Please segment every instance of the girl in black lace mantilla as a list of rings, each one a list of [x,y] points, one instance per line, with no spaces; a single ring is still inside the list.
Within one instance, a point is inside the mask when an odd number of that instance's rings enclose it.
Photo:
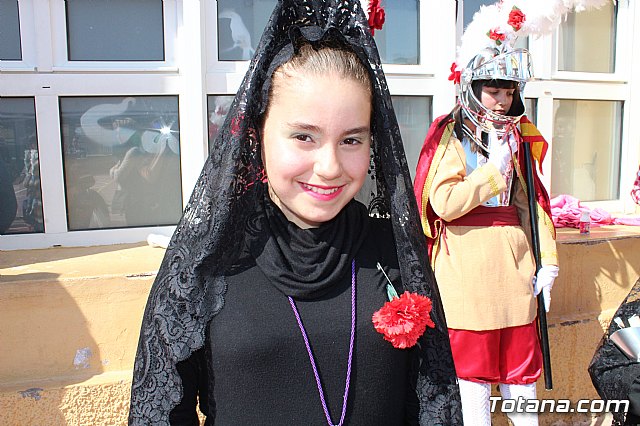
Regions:
[[[375,43],[358,0],[280,0],[276,6],[168,248],[149,297],[143,319],[133,377],[129,423],[135,425],[197,424],[196,403],[208,424],[239,424],[462,425],[459,395],[443,311],[436,283],[429,264],[400,134]],[[428,326],[411,348],[397,349],[373,328],[372,316],[393,294],[407,291],[431,299],[433,328]]]

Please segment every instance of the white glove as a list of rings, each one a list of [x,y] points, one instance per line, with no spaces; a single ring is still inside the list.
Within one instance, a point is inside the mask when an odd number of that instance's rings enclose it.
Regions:
[[[488,147],[489,155],[488,162],[493,164],[498,169],[501,175],[505,173],[511,161],[511,149],[508,142],[499,137],[496,131],[492,130],[488,135]]]
[[[546,312],[549,312],[550,304],[550,293],[555,279],[558,275],[559,268],[554,265],[543,265],[537,273],[537,275],[533,277],[534,295],[537,296],[542,291],[543,298]]]

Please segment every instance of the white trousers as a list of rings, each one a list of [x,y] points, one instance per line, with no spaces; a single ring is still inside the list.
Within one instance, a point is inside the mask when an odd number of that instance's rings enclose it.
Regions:
[[[479,383],[460,379],[458,380],[461,395],[463,422],[465,426],[491,426],[491,421],[490,399],[491,391],[490,383]],[[503,399],[512,399],[516,401],[516,407],[518,398],[526,400],[536,398],[536,385],[535,383],[524,385],[514,385],[500,384],[500,391]],[[538,418],[537,413],[514,413],[506,413],[514,426],[538,426]]]
[[[503,399],[510,399],[515,401],[517,406],[517,400],[522,399],[527,400],[532,399],[536,399],[536,383],[521,385],[516,385],[500,384],[500,391]],[[538,413],[514,413],[506,413],[514,426],[538,426]]]
[[[490,384],[486,383],[480,383],[459,379],[458,381],[461,395],[463,422],[465,426],[491,426],[491,421],[490,402],[489,398],[491,394]]]

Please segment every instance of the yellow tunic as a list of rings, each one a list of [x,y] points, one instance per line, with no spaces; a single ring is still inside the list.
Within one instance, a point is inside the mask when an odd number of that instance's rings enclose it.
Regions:
[[[530,243],[530,225],[527,198],[520,180],[516,183],[512,200],[517,207],[522,226],[447,226],[446,222],[458,218],[506,189],[506,182],[495,166],[489,163],[479,167],[467,175],[464,149],[458,139],[451,137],[440,162],[431,166],[437,167],[429,192],[429,201],[436,214],[443,220],[445,225],[434,248],[433,259],[434,269],[441,295],[449,328],[471,330],[488,330],[528,324],[534,320],[536,315],[536,302],[533,293],[532,279],[535,273],[535,263]],[[539,215],[540,246],[543,264],[558,264],[554,237],[550,231],[549,218],[545,215]]]

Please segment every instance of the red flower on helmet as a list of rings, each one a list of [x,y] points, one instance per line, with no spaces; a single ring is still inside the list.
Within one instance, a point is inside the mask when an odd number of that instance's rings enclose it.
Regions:
[[[424,334],[427,326],[431,327],[435,326],[430,317],[430,313],[432,306],[431,300],[427,297],[415,293],[405,292],[399,297],[395,297],[384,305],[381,309],[374,313],[372,318],[375,329],[384,336],[384,339],[392,343],[395,348],[403,349],[412,347],[416,344],[420,336]]]
[[[495,40],[497,45],[500,45],[502,41],[504,41],[506,37],[505,34],[500,32],[499,29],[491,29],[487,34],[487,35],[490,39]]]
[[[515,31],[519,31],[526,19],[525,15],[520,9],[515,6],[514,5],[511,11],[510,11],[507,24],[508,23]]]
[[[461,71],[457,70],[457,63],[453,62],[450,69],[451,73],[448,78],[449,81],[453,81],[454,84],[459,84],[460,82],[461,75]]]
[[[374,35],[375,30],[381,30],[385,21],[385,12],[383,8],[380,4],[380,0],[369,0],[368,9],[368,21],[370,29],[372,35]]]

